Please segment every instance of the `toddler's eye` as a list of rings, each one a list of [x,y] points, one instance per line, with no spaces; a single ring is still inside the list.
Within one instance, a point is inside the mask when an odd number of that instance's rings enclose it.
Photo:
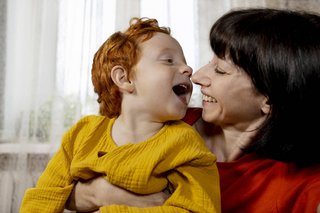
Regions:
[[[170,54],[162,54],[164,55],[160,55],[159,60],[163,63],[170,64],[170,65],[175,63],[175,59],[174,55]]]
[[[173,63],[173,59],[169,58],[164,60],[169,63]]]

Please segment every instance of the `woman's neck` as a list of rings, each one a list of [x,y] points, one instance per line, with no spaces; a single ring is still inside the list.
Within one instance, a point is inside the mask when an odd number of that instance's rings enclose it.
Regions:
[[[250,137],[247,132],[243,132],[231,131],[224,130],[220,127],[210,123],[205,122],[201,118],[195,123],[194,127],[199,133],[201,135],[210,151],[216,155],[218,162],[229,162],[238,159],[244,155],[242,148],[247,145],[250,141]]]

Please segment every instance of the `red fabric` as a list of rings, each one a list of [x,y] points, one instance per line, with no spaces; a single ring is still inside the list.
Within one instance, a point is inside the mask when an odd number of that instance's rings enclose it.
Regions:
[[[221,208],[223,213],[315,213],[317,206],[320,202],[320,165],[315,166],[302,169],[297,168],[294,164],[285,163],[256,156],[255,154],[249,154],[233,162],[218,162],[217,164],[220,176],[221,198],[222,204]],[[191,125],[201,117],[201,108],[190,108],[183,120]]]
[[[222,205],[222,213],[233,213],[237,212],[254,213],[272,213],[276,212],[283,213],[315,213],[317,206],[320,202],[320,165],[302,169],[297,168],[295,165],[258,157],[251,153],[234,162],[217,163],[220,176],[221,195]]]
[[[202,113],[202,108],[196,108],[191,107],[189,108],[188,108],[185,116],[182,120],[190,125],[192,125],[201,117]]]

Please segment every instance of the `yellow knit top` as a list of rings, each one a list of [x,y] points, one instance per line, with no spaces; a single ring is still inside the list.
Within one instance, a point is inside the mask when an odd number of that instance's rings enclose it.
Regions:
[[[136,144],[130,143],[118,147],[111,137],[111,130],[115,119],[109,119],[103,116],[86,116],[79,121],[64,135],[61,146],[49,162],[45,170],[40,177],[35,187],[26,190],[20,210],[21,213],[55,213],[62,212],[77,179],[90,179],[101,173],[110,183],[139,194],[146,194],[159,192],[167,188],[171,190],[172,194],[168,200],[161,206],[142,208],[120,205],[113,205],[101,207],[99,212],[163,212],[167,213],[188,212],[197,212],[201,213],[220,212],[220,193],[218,171],[215,163],[216,158],[207,148],[198,133],[190,126],[182,121],[168,122],[156,135],[145,141]]]

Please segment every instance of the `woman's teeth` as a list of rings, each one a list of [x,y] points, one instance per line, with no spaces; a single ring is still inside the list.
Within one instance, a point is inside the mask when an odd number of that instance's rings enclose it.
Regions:
[[[216,99],[212,98],[214,97],[207,96],[203,94],[202,96],[202,100],[208,102],[215,102],[216,103],[217,102]]]

